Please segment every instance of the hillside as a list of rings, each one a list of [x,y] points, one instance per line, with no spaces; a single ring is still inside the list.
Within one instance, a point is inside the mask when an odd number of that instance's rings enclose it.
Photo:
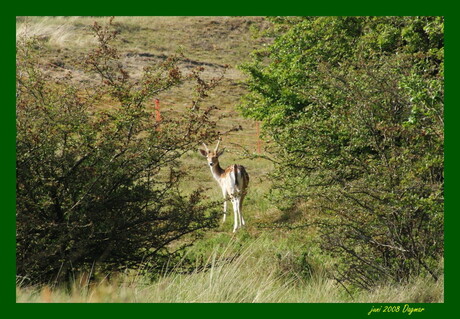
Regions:
[[[243,75],[237,68],[261,42],[253,37],[252,27],[262,28],[265,23],[262,17],[116,17],[113,22],[119,33],[117,44],[125,67],[133,78],[138,77],[145,66],[161,61],[179,52],[183,54],[180,65],[184,73],[198,66],[204,67],[203,77],[207,79],[223,76],[221,84],[213,90],[205,103],[219,107],[214,118],[221,118],[217,123],[219,132],[228,132],[233,126],[241,127],[239,131],[228,134],[223,137],[222,146],[227,148],[226,156],[222,158],[223,165],[228,165],[235,161],[239,161],[248,168],[251,175],[251,188],[259,195],[258,185],[266,185],[264,178],[272,165],[264,160],[251,161],[245,160],[239,155],[243,148],[253,152],[257,150],[258,137],[256,123],[241,116],[236,110],[240,98],[246,91],[242,83]],[[100,24],[107,23],[108,18],[98,17],[17,17],[17,35],[24,33],[39,36],[50,50],[49,56],[43,56],[45,68],[54,76],[61,77],[69,71],[75,72],[74,81],[99,81],[95,78],[89,78],[74,67],[96,42],[90,31],[91,25],[96,22]],[[158,95],[162,116],[167,116],[168,112],[179,112],[190,105],[192,98],[191,88],[185,89],[181,88]],[[199,156],[197,150],[196,154],[189,154],[184,160],[189,169],[199,173],[193,177],[193,182],[215,190],[211,191],[212,197],[219,196],[220,192],[205,165],[205,160]]]

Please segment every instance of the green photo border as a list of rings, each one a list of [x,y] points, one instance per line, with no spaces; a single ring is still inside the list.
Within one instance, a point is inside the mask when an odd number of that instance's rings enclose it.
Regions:
[[[1,107],[0,126],[2,139],[1,174],[2,179],[1,186],[2,219],[0,236],[2,257],[1,270],[1,302],[6,316],[32,317],[42,315],[48,318],[115,317],[139,316],[149,318],[155,318],[169,316],[186,318],[190,316],[235,318],[243,317],[276,318],[318,318],[407,317],[409,313],[382,313],[367,315],[372,306],[379,306],[383,304],[196,304],[17,304],[15,297],[15,80],[15,17],[33,15],[133,15],[208,16],[229,15],[264,16],[269,15],[390,15],[409,16],[418,15],[445,16],[446,61],[445,66],[446,81],[445,126],[446,133],[445,146],[445,169],[446,173],[445,210],[445,302],[438,304],[409,304],[413,307],[422,307],[426,310],[421,313],[412,313],[411,318],[452,318],[457,311],[458,266],[456,262],[458,233],[455,229],[459,220],[456,208],[456,198],[457,182],[460,178],[456,164],[456,153],[458,140],[457,122],[460,118],[456,98],[459,90],[456,86],[459,70],[457,61],[460,56],[458,48],[459,36],[457,32],[460,20],[455,11],[453,1],[396,1],[392,0],[379,3],[367,1],[338,1],[316,2],[287,0],[274,2],[237,0],[225,2],[207,0],[203,1],[162,1],[108,2],[83,0],[74,2],[52,1],[21,1],[14,4],[6,3],[0,20],[2,25],[2,92],[3,102]]]

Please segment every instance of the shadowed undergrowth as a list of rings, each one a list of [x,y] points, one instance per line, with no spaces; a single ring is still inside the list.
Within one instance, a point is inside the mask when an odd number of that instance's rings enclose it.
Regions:
[[[70,287],[17,287],[17,302],[139,302],[160,303],[179,302],[184,303],[195,302],[262,303],[285,302],[315,303],[358,302],[391,302],[395,303],[414,302],[443,302],[443,279],[437,282],[423,278],[415,278],[410,285],[398,286],[384,286],[370,292],[356,291],[349,294],[333,280],[329,277],[328,272],[332,265],[330,260],[320,260],[314,252],[315,247],[292,247],[292,238],[282,238],[283,234],[274,232],[272,236],[266,234],[254,239],[247,233],[242,233],[232,236],[223,233],[217,234],[207,241],[212,248],[206,260],[196,260],[196,265],[185,272],[182,263],[169,267],[157,280],[148,280],[149,269],[134,272],[130,272],[88,283],[84,276],[77,277]],[[309,265],[310,272],[306,273],[302,271],[302,263]],[[202,247],[197,246],[195,253],[207,248],[203,241]],[[303,248],[304,254],[299,253]]]

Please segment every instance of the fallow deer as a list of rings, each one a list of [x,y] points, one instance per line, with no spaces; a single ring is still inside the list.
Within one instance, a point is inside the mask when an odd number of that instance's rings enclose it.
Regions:
[[[249,176],[247,173],[245,168],[241,165],[236,164],[228,166],[225,170],[221,168],[219,161],[219,157],[224,153],[225,149],[219,150],[220,139],[216,147],[213,151],[209,150],[205,143],[203,143],[205,150],[200,149],[200,153],[206,158],[212,174],[216,181],[217,181],[221,188],[224,199],[224,212],[223,223],[226,220],[227,200],[230,199],[233,205],[234,217],[234,223],[233,232],[244,225],[245,223],[242,213],[242,206],[244,198],[246,195],[249,182]]]

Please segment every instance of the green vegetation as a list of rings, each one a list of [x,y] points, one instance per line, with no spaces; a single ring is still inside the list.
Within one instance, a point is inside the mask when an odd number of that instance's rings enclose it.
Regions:
[[[337,257],[336,279],[367,289],[377,286],[383,281],[406,282],[414,275],[430,275],[434,280],[438,279],[437,265],[443,254],[443,187],[444,183],[443,162],[443,99],[444,93],[443,60],[443,19],[438,17],[320,17],[316,18],[276,18],[269,35],[275,38],[273,44],[254,53],[252,62],[244,65],[243,70],[250,75],[247,83],[250,89],[241,108],[244,115],[262,121],[267,139],[272,141],[270,155],[276,164],[273,176],[275,181],[273,198],[282,210],[293,210],[299,203],[310,202],[310,209],[304,213],[313,217],[320,231],[322,250]]]
[[[17,70],[17,276],[33,283],[69,281],[73,272],[88,271],[96,265],[104,271],[138,267],[145,262],[157,263],[164,258],[171,258],[172,252],[166,247],[171,243],[197,231],[214,227],[217,209],[204,201],[199,187],[186,197],[177,189],[183,173],[177,163],[182,155],[195,147],[202,139],[215,137],[214,124],[208,116],[214,107],[200,108],[200,102],[214,83],[207,83],[199,77],[199,70],[185,76],[178,70],[176,57],[172,57],[160,64],[145,68],[140,81],[132,81],[121,65],[118,52],[111,44],[118,33],[95,23],[93,29],[99,45],[85,57],[83,63],[84,71],[97,73],[101,78],[101,83],[90,87],[75,85],[70,76],[60,79],[47,76],[39,69],[40,44],[36,40],[20,39],[18,43]],[[145,102],[153,96],[189,79],[196,80],[199,93],[192,107],[174,118],[169,117],[159,122],[155,120]],[[105,100],[112,104],[110,108],[96,108]]]
[[[103,28],[109,19],[101,17],[17,17],[18,40],[18,103],[17,302],[443,302],[443,92],[443,19],[434,18],[288,18],[266,19],[258,17],[116,17],[108,29]],[[233,235],[230,221],[220,226],[221,194],[198,150],[202,141],[212,144],[220,135],[227,150],[221,165],[244,164],[252,180],[243,211],[248,226]],[[263,122],[264,153],[258,154],[255,120]],[[154,101],[161,100],[162,123],[154,122]]]

